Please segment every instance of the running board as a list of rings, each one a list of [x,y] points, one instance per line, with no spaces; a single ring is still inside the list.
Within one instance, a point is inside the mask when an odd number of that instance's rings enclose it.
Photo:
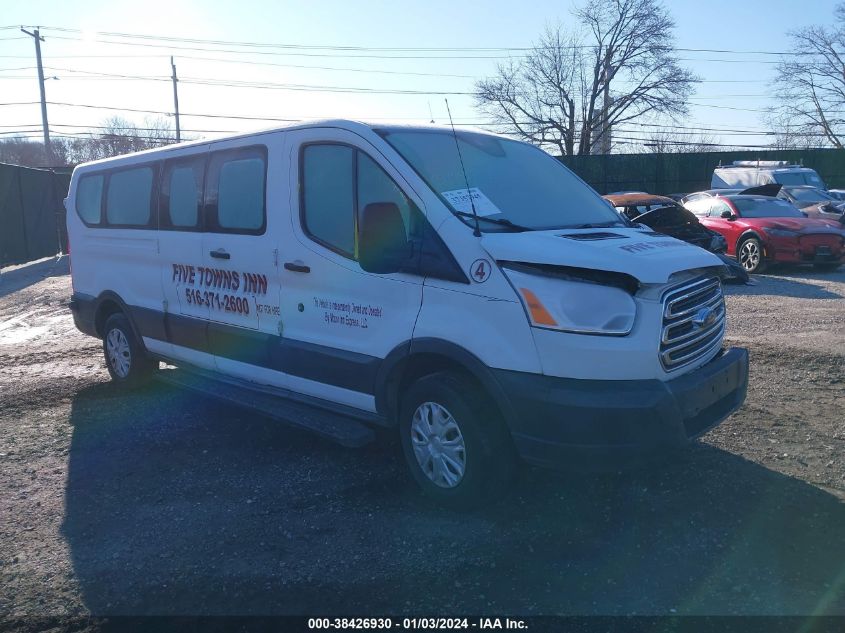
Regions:
[[[207,395],[237,406],[254,411],[292,427],[307,430],[341,445],[354,448],[363,446],[375,440],[374,430],[354,418],[303,403],[297,402],[280,395],[271,394],[207,377],[186,369],[178,368],[165,368],[154,373],[156,379],[171,385]]]

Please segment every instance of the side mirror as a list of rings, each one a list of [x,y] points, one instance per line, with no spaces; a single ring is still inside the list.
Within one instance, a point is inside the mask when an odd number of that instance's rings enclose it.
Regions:
[[[370,273],[383,274],[398,272],[411,256],[411,246],[407,239],[405,226],[397,204],[391,202],[369,203],[364,209],[359,221],[358,261],[363,270]]]
[[[730,211],[726,210],[722,212],[721,213],[720,217],[729,221],[733,221],[736,220],[736,216]]]

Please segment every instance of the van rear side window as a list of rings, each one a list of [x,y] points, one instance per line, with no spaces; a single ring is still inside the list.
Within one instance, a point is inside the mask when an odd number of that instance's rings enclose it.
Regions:
[[[226,162],[221,167],[219,186],[218,223],[221,228],[255,230],[260,229],[263,224],[264,186],[264,162],[257,158],[251,158]]]
[[[253,147],[241,149],[216,152],[211,156],[206,187],[206,210],[207,230],[214,232],[252,234],[262,234],[266,226],[265,188],[266,184],[266,147]]]
[[[149,226],[151,216],[151,202],[153,178],[153,169],[149,166],[111,173],[109,180],[106,209],[106,217],[109,225],[132,226]]]
[[[187,160],[166,164],[161,186],[161,198],[160,229],[198,229],[203,189],[203,176],[205,161],[204,157],[198,157]]]
[[[101,207],[104,177],[101,173],[96,175],[85,176],[81,178],[77,187],[76,200],[76,206],[77,212],[81,219],[87,224],[100,224],[101,220]]]

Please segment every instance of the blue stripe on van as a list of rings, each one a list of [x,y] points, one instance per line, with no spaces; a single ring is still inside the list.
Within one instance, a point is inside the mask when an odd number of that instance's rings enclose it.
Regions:
[[[299,377],[370,395],[375,393],[376,376],[383,359],[368,355],[285,338],[279,336],[192,317],[129,306],[130,315],[142,336],[213,354],[237,361],[282,372]]]

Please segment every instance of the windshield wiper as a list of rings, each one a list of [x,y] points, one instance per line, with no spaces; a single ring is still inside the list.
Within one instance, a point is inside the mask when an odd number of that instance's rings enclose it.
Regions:
[[[493,218],[479,215],[477,216],[472,213],[457,210],[452,212],[459,216],[470,218],[474,220],[483,221],[507,227],[516,231],[530,231],[534,229],[516,224],[505,218]]]

